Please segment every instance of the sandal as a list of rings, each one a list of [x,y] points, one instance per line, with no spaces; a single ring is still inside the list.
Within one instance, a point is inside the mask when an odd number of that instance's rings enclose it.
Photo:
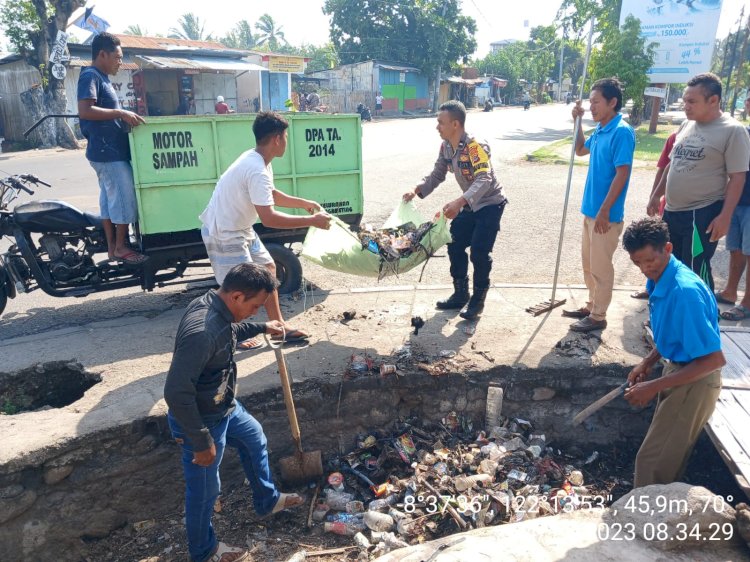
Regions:
[[[649,294],[646,290],[642,290],[640,291],[636,291],[630,294],[631,298],[644,300],[649,298]]]
[[[722,296],[721,293],[715,292],[717,293],[714,293],[717,303],[724,304],[734,305],[735,301],[730,300]]]
[[[122,256],[115,256],[114,259],[127,265],[140,265],[146,262],[150,258],[143,254],[138,253],[132,250],[130,250]]]
[[[285,332],[283,336],[279,334],[274,335],[270,338],[274,341],[282,341],[286,343],[293,343],[302,342],[308,340],[310,336],[299,330],[295,329],[290,330]]]
[[[740,321],[745,319],[750,318],[750,309],[740,304],[735,306],[727,311],[721,312],[720,317],[725,320],[734,321]]]
[[[265,345],[261,337],[254,337],[237,343],[236,350],[234,351],[239,352],[250,351],[260,349],[264,347]]]
[[[281,493],[271,513],[272,514],[276,514],[284,510],[298,507],[304,503],[304,498],[298,494],[294,493]]]
[[[212,555],[208,558],[206,562],[250,562],[250,552],[242,548],[229,546],[222,542],[219,542],[216,549]]]

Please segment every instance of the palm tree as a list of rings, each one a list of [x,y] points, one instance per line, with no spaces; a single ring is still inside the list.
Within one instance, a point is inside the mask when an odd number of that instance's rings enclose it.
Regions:
[[[281,26],[277,26],[277,24],[269,14],[263,14],[255,24],[255,28],[261,32],[258,38],[258,45],[265,45],[272,50],[276,50],[279,46],[280,41],[286,44],[288,44]]]
[[[235,25],[235,27],[220,41],[225,45],[231,48],[247,50],[250,50],[258,44],[258,37],[252,32],[252,28],[250,24],[247,20],[243,20]]]
[[[148,36],[148,31],[144,27],[143,29],[137,24],[133,25],[129,25],[123,32],[125,35],[138,36]]]
[[[209,41],[213,39],[212,34],[204,35],[205,29],[205,23],[201,22],[200,18],[193,13],[186,13],[178,19],[179,28],[170,28],[168,38],[202,41],[201,40]]]

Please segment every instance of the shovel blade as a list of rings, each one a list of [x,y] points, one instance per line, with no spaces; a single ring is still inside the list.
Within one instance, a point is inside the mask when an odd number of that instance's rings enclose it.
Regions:
[[[318,450],[309,452],[299,452],[294,455],[281,458],[279,462],[281,471],[281,478],[284,483],[288,485],[293,485],[305,483],[318,479],[323,475],[323,470],[321,456],[321,452]]]

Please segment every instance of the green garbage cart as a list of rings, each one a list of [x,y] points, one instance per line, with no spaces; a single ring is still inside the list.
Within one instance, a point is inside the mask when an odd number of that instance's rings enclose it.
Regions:
[[[138,226],[142,249],[156,262],[150,267],[158,269],[167,266],[178,267],[207,257],[200,234],[199,215],[205,207],[220,176],[239,155],[255,145],[252,129],[255,114],[153,117],[130,132],[130,143],[139,214]],[[304,114],[290,113],[285,115],[289,122],[289,143],[284,157],[273,160],[276,187],[285,193],[317,201],[327,211],[350,225],[359,225],[363,211],[363,184],[360,116],[356,114]],[[289,245],[304,240],[307,229],[280,230],[265,228],[258,222],[256,230],[276,261],[282,292],[292,292],[300,286],[302,274],[301,265]],[[304,210],[290,209],[290,213],[304,213]]]

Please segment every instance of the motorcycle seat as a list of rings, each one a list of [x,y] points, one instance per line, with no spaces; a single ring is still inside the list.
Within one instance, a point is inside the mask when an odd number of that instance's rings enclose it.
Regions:
[[[56,200],[42,200],[40,201],[33,201],[16,206],[13,213],[16,224],[23,229],[29,232],[43,233],[48,232],[62,232],[90,227],[101,227],[101,219],[89,213],[85,213],[65,202]]]

